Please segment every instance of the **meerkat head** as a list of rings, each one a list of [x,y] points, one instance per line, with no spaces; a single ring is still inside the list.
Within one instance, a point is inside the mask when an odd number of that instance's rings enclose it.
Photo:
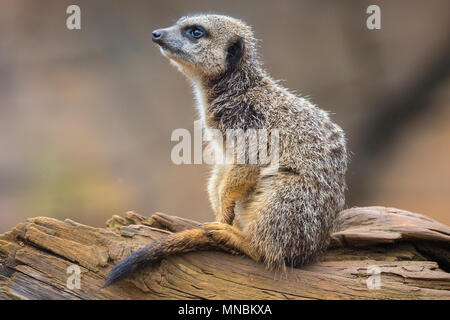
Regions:
[[[257,60],[255,40],[251,28],[242,21],[226,16],[211,14],[181,17],[173,26],[153,31],[152,40],[159,45],[162,54],[168,58],[189,78],[196,80],[211,80],[225,73],[242,67],[246,61],[255,64]]]

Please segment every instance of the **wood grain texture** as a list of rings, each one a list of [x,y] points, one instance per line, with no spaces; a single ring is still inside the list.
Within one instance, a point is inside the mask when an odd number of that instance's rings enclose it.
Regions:
[[[136,273],[132,278],[105,289],[101,289],[107,273],[114,264],[135,250],[160,237],[189,228],[196,228],[198,222],[158,213],[149,218],[129,211],[124,217],[114,215],[107,223],[107,228],[96,228],[80,224],[70,220],[61,221],[44,217],[33,218],[21,223],[9,232],[0,235],[0,299],[450,299],[450,228],[422,215],[392,208],[377,207],[347,209],[339,214],[339,228],[333,235],[329,250],[320,261],[300,269],[288,269],[287,274],[275,274],[244,256],[235,256],[220,252],[199,252],[166,258],[158,266],[150,266]],[[67,286],[67,267],[77,265],[81,270],[81,288],[70,290]],[[380,270],[381,288],[370,290],[367,284],[373,270]]]

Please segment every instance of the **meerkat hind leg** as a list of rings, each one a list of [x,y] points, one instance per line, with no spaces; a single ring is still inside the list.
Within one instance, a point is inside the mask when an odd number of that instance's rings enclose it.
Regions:
[[[253,248],[249,246],[250,242],[242,231],[231,225],[223,223],[217,222],[208,222],[203,224],[203,228],[206,232],[208,236],[218,243],[223,246],[239,252],[243,253],[248,256],[255,261],[260,261],[261,255]]]

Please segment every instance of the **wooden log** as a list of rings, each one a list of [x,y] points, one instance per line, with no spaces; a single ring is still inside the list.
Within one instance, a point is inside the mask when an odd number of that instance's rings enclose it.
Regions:
[[[197,228],[198,222],[158,213],[149,218],[129,211],[124,217],[114,215],[107,223],[107,228],[96,228],[80,224],[69,219],[62,221],[45,217],[32,218],[0,236],[0,299],[450,299],[450,228],[422,215],[392,208],[377,207],[347,209],[339,214],[339,228],[333,235],[330,248],[320,261],[299,269],[288,268],[287,274],[276,274],[265,269],[264,265],[254,262],[247,257],[219,252],[198,252],[165,258],[159,265],[146,267],[128,279],[106,289],[101,289],[107,273],[113,265],[135,250],[160,237],[189,228]],[[80,271],[79,289],[75,279],[77,267]]]

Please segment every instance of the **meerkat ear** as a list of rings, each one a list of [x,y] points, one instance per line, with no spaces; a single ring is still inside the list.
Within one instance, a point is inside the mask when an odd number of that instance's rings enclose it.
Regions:
[[[243,39],[239,37],[239,38],[231,42],[227,48],[227,51],[226,60],[230,69],[235,69],[241,62],[243,56],[244,50],[244,43]]]

